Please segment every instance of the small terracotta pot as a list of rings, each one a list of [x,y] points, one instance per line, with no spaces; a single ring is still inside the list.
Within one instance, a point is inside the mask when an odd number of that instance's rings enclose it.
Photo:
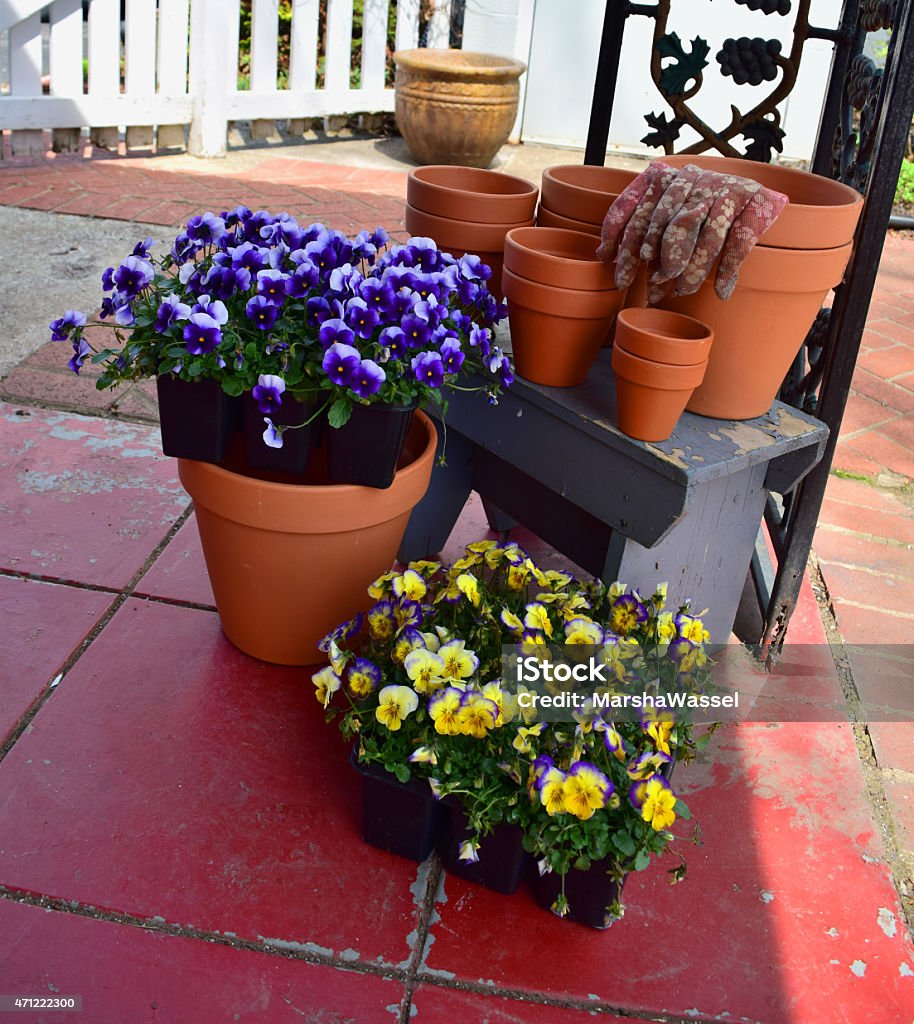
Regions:
[[[594,235],[600,237],[602,223],[591,223],[561,216],[543,205],[542,200],[538,208],[536,222],[539,227],[559,228]]]
[[[446,219],[488,224],[529,221],[534,217],[538,193],[536,185],[521,178],[493,171],[454,165],[432,165],[411,170],[407,181],[407,202],[417,210]]]
[[[653,362],[683,366],[707,361],[715,335],[708,326],[690,317],[664,310],[652,308],[629,308],[621,310],[616,319],[615,345],[628,353]]]
[[[616,396],[620,429],[630,437],[647,442],[657,442],[665,440],[670,436],[694,389],[701,383],[707,364],[706,360],[697,364],[677,366],[649,361],[633,355],[616,346],[613,350],[612,364],[616,377]]]
[[[790,202],[760,240],[759,245],[791,249],[824,249],[840,247],[852,240],[863,205],[863,197],[854,189],[840,182],[801,170],[736,158],[679,154],[660,158],[665,163],[678,168],[690,163],[706,169],[747,177],[788,196]]]
[[[393,564],[411,511],[428,489],[436,445],[436,429],[426,415],[416,412],[400,467],[390,488],[382,490],[352,485],[286,484],[200,462],[179,459],[179,476],[193,500],[205,558],[224,633],[243,652],[268,662],[292,665],[314,664],[322,659],[316,647],[323,634],[368,605],[366,587]]]
[[[616,291],[598,292],[554,288],[519,277],[505,269],[503,279],[508,308],[515,369],[520,376],[535,383],[556,387],[574,387],[583,382],[605,338],[608,326],[621,305],[625,293]]]
[[[694,296],[666,297],[658,306],[690,316],[710,326],[717,339],[711,350],[707,375],[688,403],[689,411],[722,419],[748,419],[766,414],[828,291],[840,282],[853,247],[849,244],[839,248],[819,250],[778,249],[756,245],[742,265],[735,289],[728,301],[719,300],[714,290],[714,272]]]
[[[560,216],[597,225],[601,225],[609,207],[623,190],[636,178],[639,172],[604,166],[576,165],[557,165],[544,169],[542,177],[542,202],[552,212]]]
[[[504,261],[506,268],[516,275],[551,286],[588,290],[614,290],[614,268],[596,259],[597,240],[592,235],[560,229],[535,227],[513,229],[506,235]]]

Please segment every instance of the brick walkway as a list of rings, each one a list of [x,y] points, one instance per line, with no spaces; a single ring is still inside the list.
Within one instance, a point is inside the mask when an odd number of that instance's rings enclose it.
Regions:
[[[745,727],[720,739],[714,773],[697,766],[683,780],[706,834],[686,885],[668,891],[660,870],[636,879],[625,924],[605,936],[557,926],[521,896],[506,900],[364,849],[355,836],[352,784],[317,717],[300,708],[298,675],[252,663],[221,638],[192,520],[169,462],[155,457],[155,389],[147,382],[119,392],[97,392],[89,367],[76,379],[38,324],[34,352],[1,382],[0,594],[12,643],[0,651],[0,672],[14,683],[3,695],[0,734],[18,728],[0,771],[9,799],[1,808],[0,872],[0,957],[21,987],[38,962],[77,991],[83,979],[102,979],[111,961],[125,972],[92,1021],[151,1020],[149,1003],[159,1000],[169,1021],[191,1019],[187,990],[213,1000],[212,1021],[251,1005],[266,979],[284,1002],[257,1020],[300,1019],[292,1005],[374,1023],[417,1009],[418,1020],[539,1024],[600,1018],[743,1019],[770,1024],[914,1019],[914,960],[887,863],[902,888],[914,879],[914,723],[874,723],[855,736],[847,725]],[[914,466],[914,240],[890,235],[814,548],[835,620],[823,620],[850,642],[906,644],[914,616],[914,523],[909,486]],[[188,168],[154,158],[21,160],[0,165],[0,204],[176,226],[194,212],[246,202],[353,231],[378,224],[401,230],[405,173],[363,170],[270,155],[240,171],[228,161]],[[827,633],[807,583],[789,640],[823,649]],[[326,797],[313,804],[300,791],[317,752]],[[472,539],[485,529],[477,508],[468,508],[455,540]],[[129,764],[143,780],[124,804],[124,791],[100,781],[124,776]],[[816,684],[844,702],[832,665]],[[215,770],[212,791],[201,793],[187,782]],[[913,667],[901,657],[892,668],[906,687]],[[797,677],[815,677],[797,646]],[[82,421],[72,411],[106,417]],[[49,683],[64,672],[59,694]],[[93,793],[91,815],[80,801]]]

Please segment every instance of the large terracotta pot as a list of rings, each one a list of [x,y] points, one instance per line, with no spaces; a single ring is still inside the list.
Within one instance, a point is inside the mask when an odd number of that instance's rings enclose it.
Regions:
[[[544,205],[541,200],[538,208],[536,222],[539,227],[559,228],[593,235],[599,237],[601,233],[601,224],[588,222],[566,217],[556,213]]]
[[[410,170],[407,184],[407,202],[417,210],[446,219],[488,224],[529,222],[534,217],[538,193],[537,187],[525,179],[492,171],[453,165],[433,165]]]
[[[613,267],[596,259],[597,242],[593,235],[559,229],[534,227],[512,229],[505,237],[505,267],[516,275],[551,286],[591,290],[611,291],[615,288]]]
[[[509,136],[517,114],[519,95],[519,78],[526,68],[525,64],[512,58],[461,50],[428,48],[395,52],[395,112],[397,125],[416,161],[423,164],[456,164],[483,168],[488,166]]]
[[[451,253],[458,258],[467,253],[478,255],[493,271],[488,287],[500,302],[503,297],[501,280],[502,274],[504,240],[508,231],[516,227],[532,226],[533,219],[516,223],[479,223],[445,218],[422,212],[407,203],[404,220],[406,231],[411,235],[431,237],[441,249]]]
[[[602,166],[580,165],[557,165],[544,169],[542,176],[542,202],[549,211],[560,216],[600,226],[609,207],[623,190],[638,176],[638,171]]]
[[[612,364],[616,377],[616,397],[620,429],[630,437],[647,442],[657,442],[665,440],[670,436],[690,396],[701,381],[706,371],[707,360],[692,365],[673,365],[646,360],[625,351],[617,345],[613,350]]]
[[[824,249],[840,247],[852,240],[863,205],[863,197],[854,189],[840,182],[801,170],[736,158],[680,154],[662,157],[661,161],[677,168],[690,163],[703,168],[750,178],[765,186],[788,195],[789,202],[777,219],[761,238],[759,244],[764,246],[791,249]]]
[[[622,304],[625,291],[591,291],[551,287],[520,277],[505,269],[503,273],[503,284],[507,301],[515,369],[520,376],[535,383],[557,387],[577,386],[584,381],[606,336],[608,328]]]
[[[633,355],[660,363],[675,365],[687,365],[703,362],[708,359],[714,337],[713,333],[708,326],[692,318],[681,314],[654,308],[625,308],[617,315],[614,345]]]
[[[245,653],[272,663],[295,665],[315,664],[321,659],[316,646],[323,635],[365,606],[367,585],[393,564],[411,511],[428,489],[436,445],[436,429],[427,415],[416,412],[401,465],[390,488],[382,490],[352,485],[280,483],[200,462],[179,460],[179,476],[193,500],[205,558],[222,625],[227,637]]]
[[[692,396],[687,406],[690,411],[722,419],[747,419],[766,414],[829,290],[840,282],[851,253],[851,243],[838,248],[818,250],[780,249],[756,245],[742,265],[735,289],[729,301],[720,301],[714,290],[713,272],[695,295],[663,299],[659,307],[688,315],[710,326],[717,340],[712,348],[705,380]]]

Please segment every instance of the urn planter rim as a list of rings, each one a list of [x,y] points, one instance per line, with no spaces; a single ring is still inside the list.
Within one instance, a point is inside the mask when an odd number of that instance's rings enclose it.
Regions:
[[[513,79],[519,78],[526,70],[527,64],[514,58],[484,52],[455,49],[418,48],[396,51],[393,55],[395,66],[414,71],[438,72],[457,77],[502,79],[506,78]]]

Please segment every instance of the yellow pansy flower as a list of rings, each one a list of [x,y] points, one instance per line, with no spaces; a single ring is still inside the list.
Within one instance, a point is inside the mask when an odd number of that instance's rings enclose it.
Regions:
[[[586,616],[579,616],[565,623],[565,644],[589,645],[594,646],[603,643],[603,631],[599,625]]]
[[[540,802],[550,816],[566,811],[565,804],[564,783],[566,778],[565,773],[553,766],[548,768],[538,781]]]
[[[439,650],[440,644],[440,640],[438,634],[434,632],[420,631],[420,635],[426,648],[431,651],[436,652]]]
[[[507,577],[507,581],[509,588],[516,591],[520,591],[526,586],[529,575],[529,570],[523,565],[511,565],[508,571]]]
[[[405,659],[410,652],[423,646],[423,642],[421,637],[415,630],[407,630],[404,634],[399,637],[391,651],[391,659],[398,665],[402,665]]]
[[[383,574],[379,577],[369,586],[368,591],[369,596],[376,600],[379,600],[390,591],[390,582],[394,577],[398,575],[395,571],[390,571]]]
[[[448,583],[447,587],[440,590],[435,599],[435,604],[445,601],[452,603],[458,601],[460,596],[460,591],[457,584],[457,575],[451,574],[448,578]]]
[[[467,554],[453,563],[453,569],[463,572],[476,566],[482,564],[484,560],[482,554],[474,554],[468,550]]]
[[[546,723],[540,722],[528,728],[523,726],[518,728],[517,734],[512,743],[515,750],[522,754],[528,754],[532,752],[531,738],[539,736],[545,727]]]
[[[470,602],[474,607],[478,607],[481,599],[478,587],[478,582],[475,576],[470,573],[461,573],[456,580],[457,588]]]
[[[463,692],[453,687],[448,687],[436,692],[429,702],[429,714],[433,721],[437,734],[453,736],[460,734],[461,728],[457,717],[460,709]]]
[[[437,561],[427,560],[417,560],[408,564],[408,569],[414,570],[426,576],[430,576],[442,568],[441,563]]]
[[[393,578],[392,583],[393,592],[398,597],[403,597],[411,601],[421,601],[427,592],[427,585],[421,575],[413,569],[408,569],[403,575]]]
[[[533,562],[529,557],[523,563],[540,586],[544,587],[548,587],[548,581],[546,575]]]
[[[573,579],[572,575],[563,571],[551,570],[547,570],[544,575],[554,589],[560,589],[568,585]]]
[[[676,820],[675,810],[676,796],[666,781],[658,776],[647,781],[643,788],[643,803],[641,809],[642,819],[650,824],[656,832],[670,827]]]
[[[672,613],[668,612],[662,612],[658,618],[656,628],[657,639],[662,643],[668,643],[675,639],[677,635],[677,628]]]
[[[522,694],[528,694],[532,692],[523,684],[517,684],[517,695],[516,699],[521,717],[527,725],[536,721],[537,714],[535,702],[531,700],[526,700],[522,705],[519,699]]]
[[[490,539],[487,539],[475,542],[472,542],[466,546],[465,550],[467,554],[485,554],[494,549],[498,548],[497,542]]]
[[[563,783],[564,809],[581,820],[589,820],[595,811],[604,807],[613,787],[608,778],[593,765],[587,762],[578,761],[569,771]]]
[[[443,670],[442,675],[449,680],[455,680],[468,679],[479,669],[479,660],[475,653],[465,649],[465,641],[456,638],[444,644],[439,648],[438,655],[443,661]]]
[[[504,724],[503,707],[506,695],[502,689],[500,682],[496,680],[485,684],[481,691],[482,695],[492,701],[496,706],[498,710],[497,718],[495,723],[496,727],[500,727]]]
[[[553,634],[553,627],[548,615],[548,611],[544,605],[536,601],[525,606],[525,612],[524,625],[528,628],[538,630],[544,633],[547,637],[552,638]]]
[[[378,695],[379,704],[375,712],[377,720],[391,731],[399,730],[403,721],[418,708],[418,697],[412,688],[401,685],[388,685],[381,689]]]
[[[437,754],[433,748],[423,745],[416,748],[408,757],[408,761],[412,763],[425,763],[437,765]]]
[[[431,693],[445,685],[444,674],[444,661],[439,655],[425,648],[417,648],[409,653],[404,660],[404,667],[417,693],[427,694]]]
[[[518,616],[506,608],[503,608],[500,615],[501,622],[516,636],[520,636],[523,632],[524,627],[522,622]]]
[[[480,693],[471,691],[464,694],[461,706],[457,714],[457,720],[460,726],[461,733],[479,739],[484,738],[489,730],[494,729],[498,714],[497,705],[491,700],[485,697]]]
[[[316,688],[315,696],[325,709],[328,707],[333,693],[339,690],[342,684],[340,677],[335,673],[331,667],[327,666],[312,676],[312,682]]]

